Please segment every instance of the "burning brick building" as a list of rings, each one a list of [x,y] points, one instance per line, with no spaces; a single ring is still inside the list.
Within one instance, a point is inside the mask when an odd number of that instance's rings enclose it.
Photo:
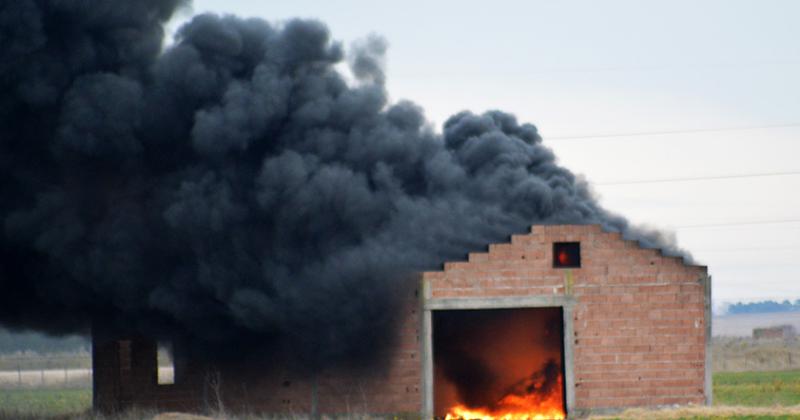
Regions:
[[[106,412],[135,405],[184,410],[212,408],[280,413],[418,413],[426,417],[462,411],[537,412],[553,418],[618,407],[707,402],[711,395],[708,365],[709,287],[706,270],[665,255],[685,255],[666,235],[637,227],[600,205],[587,179],[562,166],[535,126],[500,110],[456,113],[437,130],[416,103],[391,100],[384,71],[387,42],[374,36],[344,47],[321,21],[307,20],[269,21],[208,14],[196,15],[165,42],[169,22],[186,0],[4,1],[0,19],[3,47],[0,118],[0,323],[15,329],[32,329],[55,335],[93,332],[94,406]],[[158,343],[174,346],[174,380],[158,383]],[[463,255],[491,244],[487,253]]]
[[[479,414],[537,413],[548,419],[630,407],[675,404],[707,404],[711,402],[710,349],[710,280],[705,267],[685,264],[680,258],[667,256],[594,225],[536,225],[529,234],[511,236],[511,242],[490,245],[487,253],[470,253],[467,261],[445,263],[443,270],[422,273],[414,287],[409,288],[396,339],[382,369],[335,368],[308,376],[273,368],[263,369],[254,361],[212,366],[183,357],[176,348],[174,384],[158,384],[156,342],[142,338],[95,333],[93,351],[95,409],[110,411],[135,405],[173,410],[199,410],[221,406],[234,410],[318,415],[360,413],[419,413],[422,417]]]

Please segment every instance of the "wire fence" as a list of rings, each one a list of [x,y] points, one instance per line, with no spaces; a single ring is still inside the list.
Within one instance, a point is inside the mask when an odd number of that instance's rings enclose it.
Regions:
[[[92,383],[91,356],[87,353],[83,353],[56,355],[43,355],[23,353],[7,355],[0,355],[0,389],[47,388],[57,388],[90,387]]]
[[[88,388],[92,386],[91,354],[87,352],[44,355],[33,353],[20,353],[0,355],[0,390],[15,389],[50,388]],[[800,338],[769,340],[758,340],[742,337],[715,337],[712,341],[712,354],[713,368],[714,372],[729,371],[778,370],[800,369]],[[161,365],[158,370],[159,382],[169,383],[174,375],[173,368]]]
[[[42,388],[67,388],[90,387],[92,383],[92,369],[66,369],[32,370],[0,371],[0,389]]]
[[[715,337],[712,343],[712,352],[713,370],[719,372],[754,371],[793,370],[800,369],[800,341],[795,338],[783,339],[766,339],[758,340],[750,338]]]

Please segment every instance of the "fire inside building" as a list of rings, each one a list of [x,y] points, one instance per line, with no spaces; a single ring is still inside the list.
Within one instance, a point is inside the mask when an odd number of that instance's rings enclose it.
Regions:
[[[559,419],[635,406],[711,403],[710,349],[710,280],[706,267],[685,264],[681,258],[664,256],[658,249],[646,249],[596,225],[537,225],[527,234],[511,236],[510,243],[492,244],[485,253],[470,253],[467,261],[447,262],[441,271],[423,272],[409,290],[394,346],[384,370],[334,369],[315,374],[313,378],[296,376],[292,371],[263,373],[257,364],[247,363],[211,367],[183,357],[176,348],[174,380],[167,384],[159,384],[156,342],[147,338],[116,336],[111,332],[95,332],[93,345],[94,407],[105,413],[136,406],[168,410],[198,411],[216,407],[242,411],[319,416],[356,413],[413,415],[425,418],[493,418]]]

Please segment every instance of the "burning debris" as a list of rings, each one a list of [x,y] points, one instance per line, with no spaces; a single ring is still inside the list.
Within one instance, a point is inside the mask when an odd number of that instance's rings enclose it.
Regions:
[[[563,373],[563,331],[562,310],[558,308],[524,308],[438,312],[434,314],[434,386],[436,414],[447,419],[561,419],[565,417]]]
[[[171,341],[206,358],[241,357],[242,351],[260,355],[287,354],[311,370],[339,362],[371,360],[391,341],[395,315],[395,292],[410,273],[432,268],[539,223],[597,223],[651,246],[669,247],[660,236],[631,229],[625,220],[599,207],[585,182],[558,164],[534,127],[498,110],[479,115],[464,111],[448,119],[439,135],[427,123],[420,107],[408,102],[388,103],[381,63],[386,44],[378,38],[364,42],[347,55],[321,22],[294,20],[275,25],[256,19],[199,15],[179,30],[175,44],[163,49],[164,24],[184,2],[177,0],[104,0],[92,2],[21,0],[0,5],[0,185],[0,323],[16,328],[32,328],[53,333],[84,331],[91,325]],[[334,66],[348,58],[358,82],[349,85]]]
[[[551,358],[540,371],[535,372],[512,386],[504,396],[499,400],[487,407],[472,408],[459,404],[451,408],[445,416],[445,420],[458,419],[492,419],[515,420],[542,420],[565,419],[563,388],[563,377],[561,373],[561,364]]]

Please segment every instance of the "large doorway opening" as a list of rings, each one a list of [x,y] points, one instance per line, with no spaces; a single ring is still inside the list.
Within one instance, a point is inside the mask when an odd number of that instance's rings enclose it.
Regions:
[[[564,336],[563,308],[559,307],[538,308],[439,310],[432,311],[433,371],[433,410],[436,417],[447,418],[561,419],[566,418]]]

